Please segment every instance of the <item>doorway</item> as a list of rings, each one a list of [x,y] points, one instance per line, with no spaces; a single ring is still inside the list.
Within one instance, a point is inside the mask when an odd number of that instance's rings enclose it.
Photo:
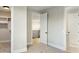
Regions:
[[[40,44],[40,13],[36,12],[32,12],[32,45],[36,46]]]
[[[41,14],[37,12],[32,12],[32,44],[36,45],[45,44],[47,45],[47,40],[48,42],[47,37],[47,13],[43,13]]]

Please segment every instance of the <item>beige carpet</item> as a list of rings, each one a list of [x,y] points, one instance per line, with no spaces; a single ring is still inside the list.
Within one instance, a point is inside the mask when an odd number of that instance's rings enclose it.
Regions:
[[[40,43],[40,39],[37,38],[33,39],[33,42],[32,40],[33,44],[28,46],[27,49],[28,47],[27,52],[28,53],[65,53],[65,52],[61,50],[54,47],[48,46],[46,44]]]
[[[0,53],[10,53],[11,51],[11,46],[10,42],[1,43],[0,41]]]

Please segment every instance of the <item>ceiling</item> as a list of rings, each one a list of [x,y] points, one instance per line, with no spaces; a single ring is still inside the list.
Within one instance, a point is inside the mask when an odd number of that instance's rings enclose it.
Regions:
[[[50,6],[29,6],[29,8],[33,10],[39,11],[52,7]]]

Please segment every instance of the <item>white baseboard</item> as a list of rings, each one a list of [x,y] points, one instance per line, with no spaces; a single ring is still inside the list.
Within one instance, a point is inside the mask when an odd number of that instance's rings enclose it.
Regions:
[[[20,49],[12,51],[10,52],[14,53],[18,53],[25,52],[27,51],[27,48],[22,48],[24,49]]]
[[[57,48],[61,50],[65,51],[66,49],[58,45],[53,44],[49,43],[48,44],[49,46]]]
[[[4,41],[0,41],[0,43],[8,42],[12,42],[9,40],[2,40]]]

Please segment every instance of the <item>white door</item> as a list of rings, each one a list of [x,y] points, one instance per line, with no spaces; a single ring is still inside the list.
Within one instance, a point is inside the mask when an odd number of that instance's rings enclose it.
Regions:
[[[78,13],[70,13],[72,14],[68,14],[68,31],[69,41],[68,39],[69,43],[69,47],[72,47],[79,48],[79,18]]]
[[[40,18],[41,16],[40,21],[40,38],[41,42],[47,44],[47,13],[45,13],[41,14]]]

